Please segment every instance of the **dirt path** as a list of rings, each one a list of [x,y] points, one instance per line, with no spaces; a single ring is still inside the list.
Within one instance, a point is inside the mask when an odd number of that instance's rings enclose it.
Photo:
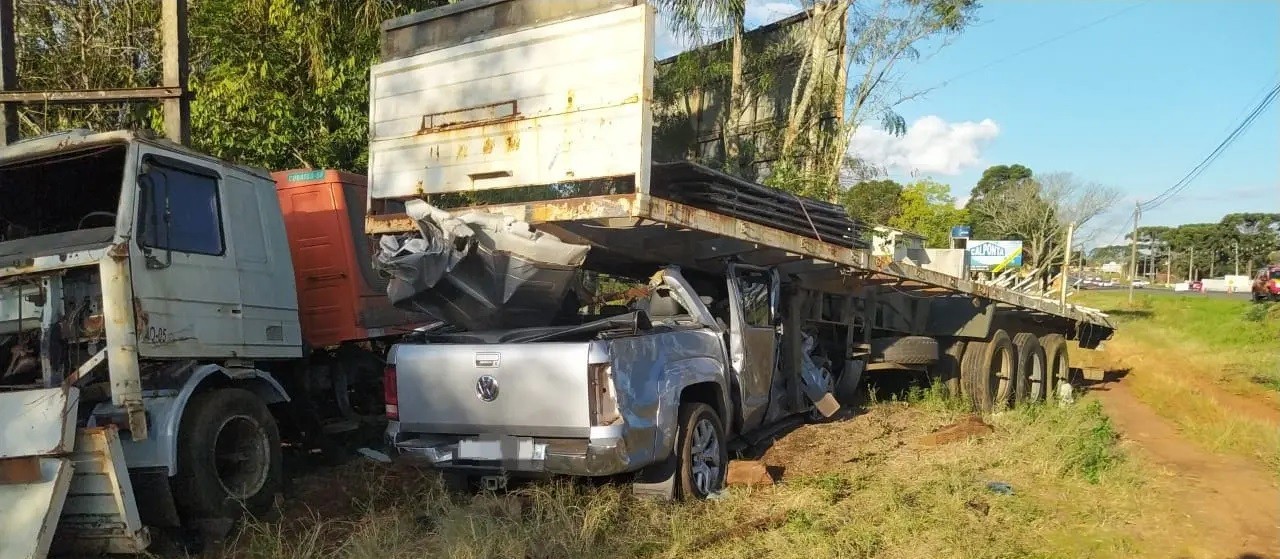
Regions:
[[[1243,458],[1209,453],[1184,438],[1176,428],[1135,397],[1121,378],[1113,378],[1091,386],[1089,393],[1100,400],[1117,428],[1138,452],[1173,478],[1171,502],[1185,513],[1187,533],[1203,539],[1198,546],[1231,559],[1257,557],[1280,558],[1280,490],[1274,477],[1262,466]]]

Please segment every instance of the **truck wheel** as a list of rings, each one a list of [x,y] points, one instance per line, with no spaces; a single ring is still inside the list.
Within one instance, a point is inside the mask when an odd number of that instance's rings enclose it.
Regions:
[[[278,426],[263,402],[252,393],[243,389],[227,388],[197,394],[188,402],[180,424],[177,458],[178,475],[173,479],[175,501],[185,520],[218,519],[236,519],[244,512],[260,514],[270,510],[282,484],[282,452]]]
[[[687,403],[680,406],[676,449],[680,458],[679,479],[679,489],[681,497],[703,499],[722,489],[725,482],[728,465],[727,445],[724,439],[724,426],[714,409],[703,403]]]
[[[903,337],[894,337],[878,338],[871,340],[871,353],[874,360],[909,365],[927,365],[937,362],[939,358],[938,342],[934,338],[923,336],[907,336]]]
[[[967,344],[961,366],[962,388],[966,390],[975,409],[982,412],[989,412],[996,408],[998,403],[1004,401],[1001,397],[1003,391],[1009,388],[1008,382],[1013,378],[1014,363],[1012,342],[1005,330],[997,330],[990,339],[984,342],[971,342]]]
[[[944,352],[934,364],[929,367],[930,382],[940,387],[941,392],[948,397],[958,397],[961,393],[960,383],[961,375],[961,364],[967,343],[962,340],[956,340],[949,344]]]
[[[1046,357],[1046,378],[1048,382],[1046,388],[1046,399],[1050,400],[1058,398],[1061,384],[1071,382],[1070,364],[1067,345],[1065,337],[1060,334],[1049,334],[1040,338],[1040,342]]]
[[[1015,365],[1017,385],[1014,392],[1014,405],[1029,401],[1042,401],[1045,396],[1044,382],[1046,367],[1046,359],[1044,351],[1035,335],[1023,332],[1016,335],[1013,339],[1016,358]]]

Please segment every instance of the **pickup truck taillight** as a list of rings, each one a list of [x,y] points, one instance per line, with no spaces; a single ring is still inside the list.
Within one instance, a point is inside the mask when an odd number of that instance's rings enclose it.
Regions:
[[[590,402],[589,402],[592,420],[592,425],[599,426],[611,425],[620,419],[615,392],[611,376],[611,368],[609,364],[589,364],[589,376],[588,383]]]
[[[399,420],[398,401],[398,388],[397,383],[396,368],[394,364],[388,364],[384,370],[384,393],[385,413],[388,420]]]

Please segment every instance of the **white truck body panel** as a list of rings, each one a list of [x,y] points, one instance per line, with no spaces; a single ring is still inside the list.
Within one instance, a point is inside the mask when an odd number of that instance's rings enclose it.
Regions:
[[[85,554],[141,554],[150,543],[149,531],[142,525],[117,430],[113,427],[80,429],[77,433],[75,452],[69,456],[74,469],[53,548],[55,552],[75,552]]]
[[[49,549],[72,479],[71,461],[65,457],[73,450],[79,390],[73,388],[56,388],[0,393],[0,511],[5,511],[5,521],[0,523],[0,559],[22,559],[45,556]],[[33,466],[37,474],[29,479],[23,470]]]
[[[477,40],[375,65],[371,77],[369,192],[374,200],[618,177],[634,178],[637,191],[645,191],[650,162],[654,11],[647,3]]]

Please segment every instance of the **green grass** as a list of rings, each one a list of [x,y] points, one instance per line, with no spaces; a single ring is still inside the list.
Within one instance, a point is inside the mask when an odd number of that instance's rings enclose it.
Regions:
[[[1083,292],[1073,302],[1109,311],[1125,336],[1156,349],[1172,349],[1199,356],[1211,356],[1221,373],[1210,379],[1235,393],[1256,394],[1259,388],[1275,393],[1280,392],[1280,303],[1255,304],[1245,300],[1213,298],[1196,295],[1137,295],[1133,304],[1128,303],[1126,294],[1122,292]]]
[[[1076,362],[1086,361],[1105,368],[1133,369],[1127,382],[1139,399],[1179,427],[1182,433],[1209,450],[1240,455],[1259,461],[1280,474],[1280,328],[1280,305],[1188,295],[1184,296],[1138,296],[1131,305],[1123,293],[1085,293],[1079,303],[1107,310],[1119,324],[1117,336],[1102,352],[1081,352]]]
[[[886,401],[854,420],[811,426],[778,444],[803,451],[802,458],[827,459],[820,465],[793,463],[781,483],[773,487],[731,489],[722,501],[666,503],[637,500],[623,486],[562,482],[539,482],[508,494],[449,499],[430,472],[363,463],[350,465],[322,478],[304,481],[303,494],[281,523],[249,523],[225,554],[248,558],[288,557],[611,558],[1006,557],[1127,557],[1146,552],[1165,557],[1186,551],[1160,532],[1173,523],[1152,500],[1154,481],[1118,449],[1116,433],[1097,405],[1020,407],[989,419],[996,432],[983,438],[936,447],[919,447],[912,441],[959,416],[937,393],[917,392],[910,403]],[[1003,481],[1014,487],[1014,495],[999,495],[986,488],[989,481]]]

